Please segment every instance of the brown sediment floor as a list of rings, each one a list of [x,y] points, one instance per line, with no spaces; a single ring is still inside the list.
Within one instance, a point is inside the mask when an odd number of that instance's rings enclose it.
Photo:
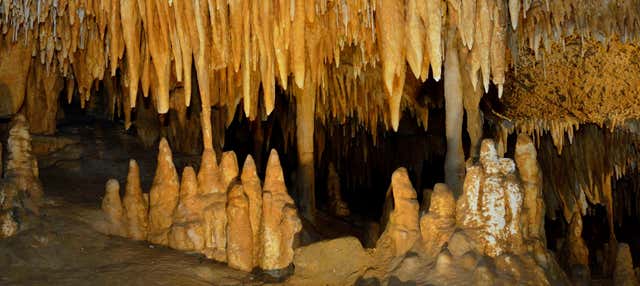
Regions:
[[[103,235],[92,229],[86,221],[98,215],[98,209],[87,206],[76,205],[65,202],[54,202],[50,200],[42,212],[40,219],[30,224],[28,229],[15,236],[0,241],[0,284],[5,285],[183,285],[262,285],[250,274],[231,269],[225,265],[208,260],[199,255],[191,255],[163,247],[153,246],[146,242],[138,242],[119,237]]]
[[[124,188],[128,158],[134,158],[140,160],[143,188],[148,189],[155,166],[155,152],[143,150],[133,136],[125,134],[121,127],[112,128],[101,123],[94,123],[70,128],[61,128],[60,133],[62,137],[74,139],[76,146],[63,149],[38,158],[48,160],[50,165],[40,169],[40,176],[47,195],[46,204],[41,211],[40,219],[25,219],[26,228],[15,236],[0,241],[0,285],[223,285],[262,285],[253,275],[232,269],[223,264],[207,260],[202,255],[191,254],[128,239],[100,234],[88,224],[99,216],[99,207],[104,191],[104,183],[111,177],[116,177]],[[180,170],[192,160],[188,157],[177,155],[176,164]]]

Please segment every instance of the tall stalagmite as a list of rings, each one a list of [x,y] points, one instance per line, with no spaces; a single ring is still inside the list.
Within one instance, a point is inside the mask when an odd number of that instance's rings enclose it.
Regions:
[[[169,246],[175,249],[190,251],[198,251],[204,249],[204,227],[202,223],[201,217],[204,201],[198,197],[198,185],[195,172],[191,166],[184,168],[180,185],[179,202],[173,214],[173,220],[170,232],[168,236]]]
[[[147,240],[148,224],[148,201],[144,198],[141,187],[139,169],[137,162],[134,160],[130,160],[127,178],[125,194],[123,198],[124,218],[125,216],[127,230],[126,235],[128,237],[135,240]]]
[[[227,255],[228,265],[233,268],[249,272],[254,268],[253,259],[253,238],[251,226],[249,201],[243,190],[242,184],[237,180],[232,183],[228,196],[227,217],[228,221],[227,230]]]
[[[301,230],[302,225],[297,213],[294,202],[288,194],[284,181],[284,177],[277,152],[272,150],[268,160],[263,190],[263,222],[261,230],[262,251],[260,263],[260,267],[264,270],[280,270],[289,266],[293,260],[293,245],[296,234]]]
[[[392,251],[395,257],[401,257],[413,246],[419,235],[419,223],[418,219],[419,205],[417,199],[417,195],[412,185],[407,172],[406,168],[399,168],[392,175],[390,190],[393,197],[394,207],[391,213],[385,230],[377,242],[376,247],[376,251]]]
[[[162,138],[159,145],[159,151],[157,159],[157,167],[150,193],[149,228],[148,240],[153,243],[163,245],[168,245],[168,234],[172,223],[173,213],[178,203],[179,189],[179,181],[177,172],[174,166],[170,147],[166,139]]]
[[[2,200],[0,200],[1,210],[7,210],[13,208],[21,209],[25,208],[33,212],[38,213],[43,194],[42,184],[39,179],[39,174],[37,160],[32,154],[31,136],[29,132],[29,125],[26,118],[20,114],[13,117],[10,124],[9,135],[7,142],[7,159],[4,174],[4,179],[0,181],[0,196],[2,196]]]
[[[124,219],[122,202],[120,196],[120,186],[118,181],[114,179],[111,179],[107,181],[105,188],[105,194],[101,206],[102,210],[105,215],[105,219],[104,232],[111,235],[123,236],[126,234],[125,221]]]
[[[526,239],[536,239],[544,242],[545,233],[544,230],[544,203],[542,191],[542,174],[537,159],[537,152],[533,143],[530,137],[522,133],[518,135],[515,151],[515,160],[519,174],[523,184],[524,192],[524,205],[526,224],[524,224],[523,232]]]
[[[244,163],[242,170],[241,179],[243,190],[248,199],[249,205],[249,216],[251,225],[253,246],[252,245],[253,253],[253,267],[258,266],[259,262],[259,257],[262,246],[260,238],[260,231],[262,224],[262,207],[263,203],[262,199],[263,195],[260,179],[257,174],[255,163],[251,155],[248,155]]]
[[[198,192],[206,201],[203,213],[205,240],[204,254],[208,257],[222,262],[226,262],[226,233],[227,221],[226,210],[227,196],[222,173],[217,164],[215,152],[211,149],[205,148],[202,156],[199,173],[197,177],[198,181]]]

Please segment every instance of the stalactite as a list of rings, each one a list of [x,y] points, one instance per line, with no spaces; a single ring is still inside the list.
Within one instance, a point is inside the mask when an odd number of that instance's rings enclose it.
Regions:
[[[211,106],[226,107],[228,119],[233,117],[238,104],[242,100],[245,115],[252,119],[270,114],[275,106],[276,83],[283,89],[289,89],[289,76],[299,89],[307,85],[318,90],[316,118],[321,120],[355,118],[373,134],[381,122],[388,129],[397,129],[403,109],[417,110],[415,101],[404,101],[406,87],[414,87],[414,83],[405,77],[407,65],[420,81],[428,80],[430,66],[433,79],[441,79],[445,44],[443,20],[456,13],[456,19],[451,23],[460,39],[460,46],[471,51],[470,57],[459,60],[475,88],[481,75],[485,92],[488,92],[490,79],[497,86],[499,95],[503,94],[503,85],[515,83],[505,78],[512,63],[520,70],[519,62],[552,68],[546,72],[555,73],[556,46],[576,45],[583,50],[575,59],[592,58],[591,53],[585,51],[596,41],[617,51],[621,50],[619,43],[633,42],[640,39],[639,16],[633,1],[616,1],[616,6],[603,3],[576,4],[574,0],[544,3],[525,0],[454,0],[449,10],[442,1],[346,0],[330,4],[325,1],[200,0],[171,2],[152,0],[95,0],[87,3],[71,0],[59,2],[32,1],[17,5],[4,3],[1,20],[3,55],[8,58],[19,50],[39,61],[38,69],[66,78],[69,95],[77,89],[83,107],[90,98],[96,81],[102,80],[108,68],[107,77],[116,77],[128,91],[129,106],[118,103],[125,115],[136,105],[138,89],[147,98],[151,93],[158,113],[166,113],[170,108],[170,89],[184,87],[184,105],[190,106],[193,80],[191,74],[194,66],[205,118]],[[605,94],[616,94],[623,90],[636,90],[634,81],[618,81],[616,85],[602,80]],[[4,70],[0,69],[0,82],[8,82],[13,95],[22,86],[16,78],[3,78]],[[633,62],[625,64],[618,61],[602,60],[606,67],[634,66]],[[11,103],[13,114],[22,106],[21,91]],[[203,119],[204,145],[209,147],[209,124]],[[581,93],[589,92],[598,80],[593,79]],[[622,122],[620,114],[615,114],[612,125]],[[605,72],[587,70],[587,74],[600,75]],[[535,94],[555,94],[542,91],[538,85]],[[258,103],[261,89],[263,104]]]

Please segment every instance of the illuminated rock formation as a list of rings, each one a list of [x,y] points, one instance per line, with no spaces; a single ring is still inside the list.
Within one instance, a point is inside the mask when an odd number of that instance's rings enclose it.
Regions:
[[[7,162],[4,168],[4,178],[0,180],[0,213],[1,217],[0,226],[1,231],[0,236],[5,237],[13,235],[20,230],[20,226],[19,221],[24,219],[28,212],[39,214],[39,207],[41,203],[43,194],[42,186],[39,179],[38,164],[31,151],[31,136],[29,132],[29,126],[24,116],[20,115],[15,115],[11,121],[7,143]],[[0,159],[0,168],[2,164]]]
[[[166,140],[164,138],[160,141],[156,172],[150,192],[149,223],[149,227],[148,240],[153,243],[163,245],[168,245],[168,234],[172,224],[173,214],[178,204],[179,192],[179,181],[177,172],[173,164],[172,155],[170,148]]]
[[[204,254],[209,258],[222,262],[226,262],[226,242],[227,236],[226,232],[227,222],[226,208],[227,198],[227,191],[224,184],[223,175],[217,164],[214,151],[210,149],[205,149],[202,156],[200,168],[198,175],[198,191],[203,198],[205,207],[203,213],[205,240]]]
[[[203,250],[205,240],[204,233],[204,227],[201,219],[201,215],[203,207],[202,202],[198,196],[198,186],[195,172],[192,167],[185,167],[182,174],[182,180],[180,185],[179,202],[173,214],[171,229],[168,237],[169,247],[180,250],[188,251]]]
[[[537,160],[537,152],[531,138],[523,134],[519,134],[517,140],[515,151],[515,160],[524,190],[523,207],[523,230],[523,235],[525,239],[542,241],[545,236],[544,231],[544,201],[542,195],[542,175],[539,164]]]
[[[280,270],[286,268],[292,263],[294,254],[293,245],[296,234],[302,229],[302,225],[297,213],[294,202],[289,195],[284,181],[284,177],[277,152],[272,150],[269,157],[263,188],[263,219],[261,231],[262,250],[260,262],[260,268],[264,270]]]
[[[333,164],[329,164],[329,172],[327,181],[328,185],[328,193],[330,205],[330,209],[333,214],[340,217],[344,217],[349,215],[350,211],[346,202],[342,200],[341,190],[340,183],[340,179],[337,173]]]
[[[42,200],[43,192],[41,183],[39,179],[39,174],[37,162],[31,152],[31,136],[29,132],[29,126],[24,116],[20,115],[15,115],[10,124],[9,136],[6,144],[7,150],[7,160],[4,169],[4,178],[0,183],[0,194],[2,197],[0,204],[3,211],[13,207],[24,208],[37,213]]]
[[[388,267],[392,267],[396,260],[401,259],[413,246],[420,234],[418,217],[419,207],[416,197],[416,193],[412,186],[405,168],[399,168],[393,173],[389,192],[391,193],[393,201],[393,210],[390,214],[384,231],[381,235],[376,243],[375,250],[373,254],[375,265],[375,271],[384,273],[389,270]],[[372,274],[375,276],[381,275],[379,274]]]
[[[455,229],[455,200],[452,193],[445,184],[436,184],[430,199],[431,201],[428,212],[420,217],[420,232],[424,250],[428,255],[433,256],[437,255],[440,251],[442,247],[449,239]]]
[[[251,155],[248,155],[244,163],[241,176],[242,188],[248,200],[249,206],[249,215],[251,226],[253,246],[252,244],[253,253],[252,255],[253,259],[252,266],[258,266],[262,246],[260,238],[260,231],[262,223],[262,198],[263,194],[260,179],[257,174],[255,163]]]
[[[219,168],[221,170],[222,176],[223,187],[226,193],[228,190],[229,186],[234,179],[238,177],[239,173],[239,170],[237,158],[235,152],[231,151],[223,152]]]
[[[344,237],[331,240],[326,240],[303,247],[297,249],[295,253],[294,266],[295,264],[295,273],[288,282],[291,285],[355,285],[356,280],[361,276],[372,262],[372,257],[366,251],[356,237]]]
[[[120,196],[120,186],[118,181],[114,179],[110,179],[106,184],[105,189],[105,193],[101,207],[105,217],[104,233],[112,235],[123,236],[126,234],[125,221],[125,217],[123,213],[123,208]]]
[[[251,226],[249,201],[243,190],[243,186],[237,181],[231,183],[230,189],[228,195],[227,217],[228,221],[227,230],[227,244],[226,248],[227,254],[227,262],[230,267],[249,272],[253,269],[254,264],[253,253],[253,234]]]
[[[134,160],[130,160],[127,178],[125,194],[122,200],[127,231],[126,232],[126,236],[135,240],[146,240],[148,231],[148,218],[149,202],[144,198],[140,183],[140,177],[138,163]]]
[[[583,225],[582,218],[580,213],[575,213],[570,222],[568,229],[568,235],[563,244],[561,259],[565,264],[567,269],[573,270],[579,267],[588,269],[589,263],[589,251],[582,236]]]
[[[464,186],[464,191],[457,203],[456,221],[459,226],[468,231],[484,253],[492,257],[496,257],[505,252],[522,253],[524,247],[520,223],[524,194],[516,175],[515,165],[512,160],[497,157],[495,146],[492,140],[485,139],[482,143],[480,154],[480,164],[468,166]]]

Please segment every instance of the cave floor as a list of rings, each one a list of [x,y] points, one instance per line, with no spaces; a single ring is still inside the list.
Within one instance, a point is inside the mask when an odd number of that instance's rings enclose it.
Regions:
[[[12,237],[0,241],[0,285],[232,285],[262,285],[254,275],[231,269],[224,264],[205,259],[202,255],[190,254],[142,242],[98,233],[90,226],[90,222],[98,217],[105,183],[111,177],[118,178],[123,192],[125,184],[129,157],[137,159],[140,165],[143,190],[149,190],[155,168],[155,152],[144,150],[135,137],[128,134],[120,127],[108,126],[108,123],[93,122],[78,126],[61,127],[56,138],[34,136],[34,151],[53,145],[50,140],[59,141],[61,137],[70,142],[57,150],[48,150],[39,156],[40,176],[46,195],[45,204],[38,219],[24,219],[24,230]],[[176,154],[174,160],[180,173],[185,164],[197,162],[200,158]]]

